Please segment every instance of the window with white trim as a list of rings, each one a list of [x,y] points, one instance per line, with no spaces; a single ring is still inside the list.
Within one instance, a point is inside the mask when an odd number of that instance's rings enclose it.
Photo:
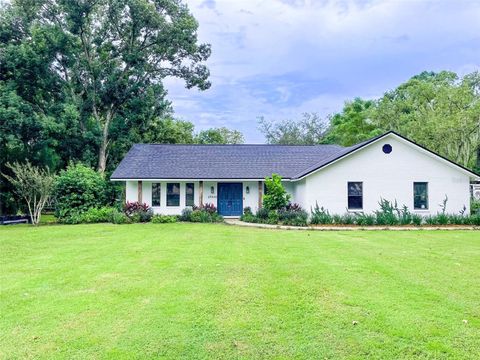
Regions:
[[[428,210],[429,205],[428,202],[428,183],[426,182],[414,182],[414,209],[417,210]]]
[[[348,209],[351,210],[362,210],[363,208],[363,183],[361,182],[348,182]]]

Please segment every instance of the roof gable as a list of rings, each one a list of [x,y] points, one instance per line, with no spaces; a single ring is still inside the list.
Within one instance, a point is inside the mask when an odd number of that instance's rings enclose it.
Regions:
[[[397,133],[393,131],[389,131],[389,132],[353,146],[344,149],[344,151],[336,156],[319,163],[298,174],[292,179],[299,180],[305,177],[345,158],[389,136],[393,136],[408,144],[410,146],[429,155],[466,174],[475,179],[479,179],[480,175],[432,151]]]

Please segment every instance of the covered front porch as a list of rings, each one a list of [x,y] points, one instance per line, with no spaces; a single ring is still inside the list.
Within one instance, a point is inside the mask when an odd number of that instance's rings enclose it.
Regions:
[[[212,204],[216,207],[219,214],[225,217],[237,217],[241,216],[245,207],[249,207],[254,211],[261,207],[264,190],[264,181],[260,180],[200,180],[196,181],[180,180],[133,180],[126,182],[126,201],[132,202],[137,201],[145,203],[151,207],[156,214],[175,215],[180,215],[183,209],[194,206],[201,206],[208,203]]]

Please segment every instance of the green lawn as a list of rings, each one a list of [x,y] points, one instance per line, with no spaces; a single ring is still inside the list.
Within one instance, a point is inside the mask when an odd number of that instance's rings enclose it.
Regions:
[[[480,231],[341,232],[285,231],[245,228],[222,225],[182,224],[106,225],[0,227],[0,358],[130,359],[161,358],[180,359],[227,358],[282,359],[447,358],[480,359]]]

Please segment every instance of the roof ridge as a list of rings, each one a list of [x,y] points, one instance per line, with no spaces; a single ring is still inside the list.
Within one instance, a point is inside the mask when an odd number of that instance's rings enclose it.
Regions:
[[[313,145],[307,144],[186,144],[188,143],[180,144],[175,144],[153,143],[134,143],[133,146],[195,146],[208,147],[215,146],[238,147],[249,146],[282,147],[323,147],[327,146],[330,147],[347,148],[337,144],[317,144]]]

